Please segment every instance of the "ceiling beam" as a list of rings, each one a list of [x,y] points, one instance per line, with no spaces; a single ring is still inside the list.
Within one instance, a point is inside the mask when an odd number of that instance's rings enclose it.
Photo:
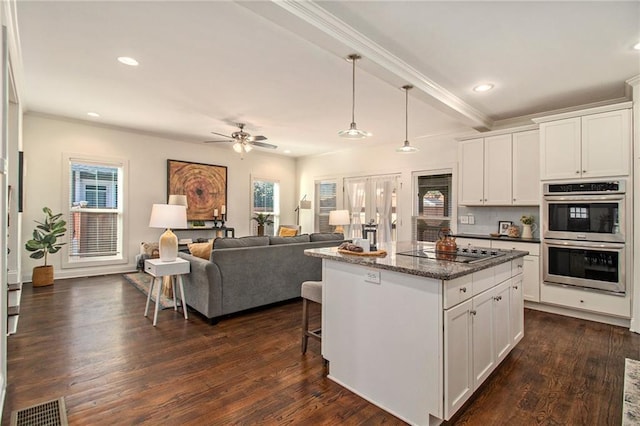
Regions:
[[[450,111],[455,113],[456,118],[461,119],[468,125],[477,130],[484,131],[492,128],[493,120],[483,113],[465,102],[410,65],[324,9],[313,1],[300,2],[296,0],[272,0],[272,2],[336,40],[351,48],[354,52],[359,54],[391,73],[422,91],[443,105]]]

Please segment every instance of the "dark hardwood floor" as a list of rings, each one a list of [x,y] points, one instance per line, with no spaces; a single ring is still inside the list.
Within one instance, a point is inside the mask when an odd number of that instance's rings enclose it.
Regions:
[[[2,425],[9,425],[10,412],[64,395],[70,425],[156,424],[171,425],[281,424],[403,424],[402,422],[324,377],[319,343],[310,339],[307,355],[300,354],[300,331],[301,301],[229,318],[212,327],[193,312],[186,322],[179,311],[165,310],[160,312],[156,329],[143,314],[146,297],[117,275],[57,281],[53,287],[34,289],[29,285],[24,286],[17,334],[8,338],[8,386],[2,421]],[[618,425],[621,421],[624,357],[640,359],[640,337],[623,328],[527,310],[525,316],[525,337],[473,398],[450,423],[464,425]],[[312,322],[319,323],[319,307],[311,303]]]

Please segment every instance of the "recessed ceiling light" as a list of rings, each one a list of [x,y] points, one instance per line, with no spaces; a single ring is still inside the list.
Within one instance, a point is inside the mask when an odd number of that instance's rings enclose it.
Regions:
[[[286,154],[292,153],[291,152],[291,150],[287,150],[289,149],[282,151]]]
[[[636,50],[640,50],[640,42],[636,43],[638,44],[635,44],[633,48]]]
[[[493,84],[485,83],[487,84],[482,84],[478,85],[473,88],[473,91],[480,92],[484,92],[492,89],[494,86]]]
[[[139,65],[138,61],[133,58],[129,57],[117,57],[118,61],[126,65],[133,66],[137,66]]]
[[[100,117],[100,115],[98,113],[94,112],[88,112],[87,115],[91,117],[96,118]]]

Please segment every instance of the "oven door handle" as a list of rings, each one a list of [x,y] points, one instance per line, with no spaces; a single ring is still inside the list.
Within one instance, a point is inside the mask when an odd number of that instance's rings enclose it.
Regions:
[[[543,197],[545,201],[551,201],[556,202],[561,201],[565,201],[581,203],[587,201],[620,201],[624,200],[625,196],[624,194],[612,194],[608,195],[546,195]]]
[[[544,240],[544,244],[549,246],[562,247],[581,248],[592,249],[594,248],[616,250],[624,249],[625,245],[624,244],[612,243],[595,242],[581,241],[559,240]]]

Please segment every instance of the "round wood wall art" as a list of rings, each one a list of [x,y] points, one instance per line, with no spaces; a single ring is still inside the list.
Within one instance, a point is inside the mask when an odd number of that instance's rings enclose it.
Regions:
[[[227,167],[174,160],[168,160],[168,195],[173,194],[187,195],[187,220],[213,220],[214,209],[218,209],[220,215],[222,206],[227,204],[226,195]]]

